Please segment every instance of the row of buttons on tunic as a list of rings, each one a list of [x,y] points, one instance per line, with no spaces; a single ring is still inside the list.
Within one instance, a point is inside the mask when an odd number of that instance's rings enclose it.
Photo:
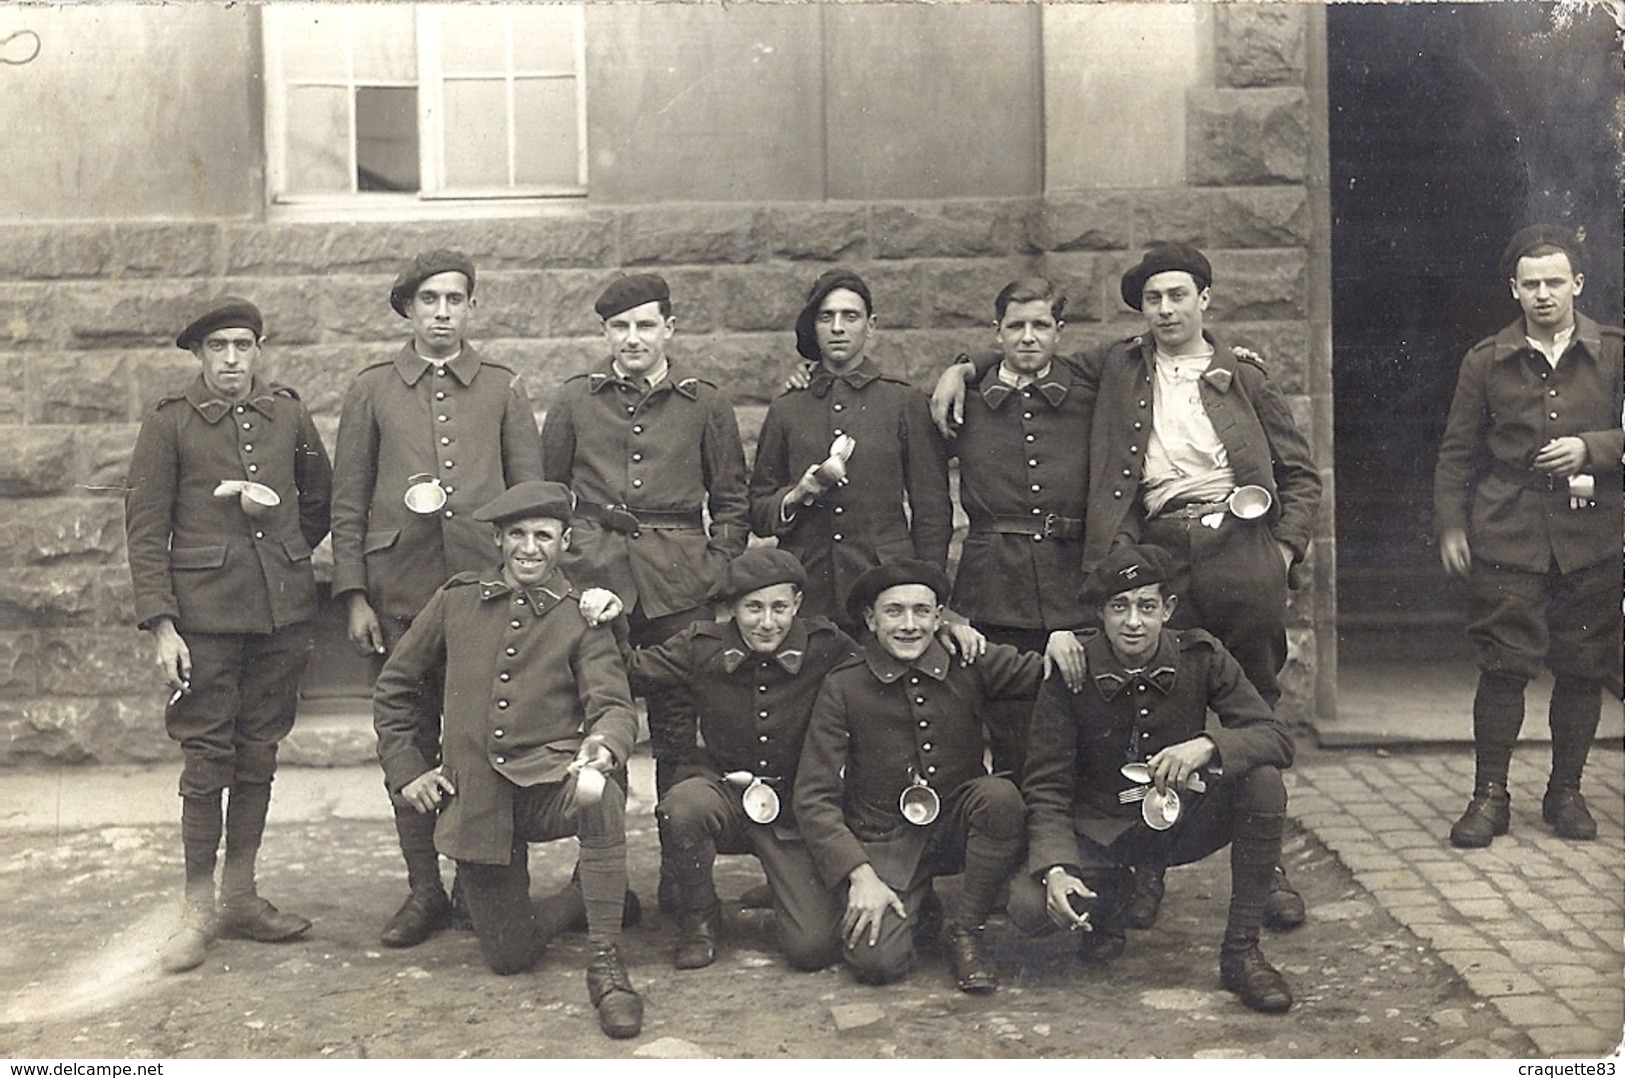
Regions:
[[[498,673],[499,682],[506,683],[511,680],[511,672],[504,670]],[[505,710],[510,706],[510,702],[504,698],[497,698],[496,707],[500,710]],[[511,628],[517,631],[523,627],[523,621],[516,616],[510,622]],[[504,649],[505,656],[512,657],[517,656],[517,649],[515,645],[510,645]],[[493,739],[501,739],[504,735],[504,728],[498,727],[492,730]],[[526,606],[526,599],[522,594],[514,599],[515,606]],[[506,763],[505,756],[498,755],[493,758],[495,763],[499,765]]]
[[[927,740],[920,746],[923,752],[933,752],[933,744]],[[914,702],[917,706],[925,706],[926,698],[922,695],[915,695]],[[929,719],[921,718],[918,723],[919,729],[929,729]],[[910,684],[914,686],[920,686],[920,676],[916,674],[910,676]],[[935,775],[937,769],[935,765],[928,765],[925,770],[927,776]]]

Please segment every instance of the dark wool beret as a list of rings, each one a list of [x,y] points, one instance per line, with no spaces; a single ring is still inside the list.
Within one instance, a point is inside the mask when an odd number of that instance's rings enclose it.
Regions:
[[[1500,269],[1503,276],[1510,278],[1516,274],[1517,262],[1529,252],[1540,246],[1549,245],[1557,247],[1567,253],[1572,268],[1576,273],[1581,272],[1581,261],[1583,246],[1578,236],[1573,230],[1560,226],[1539,224],[1526,227],[1514,234],[1503,252],[1500,263]]]
[[[600,318],[606,320],[618,314],[650,302],[670,303],[670,292],[667,283],[662,277],[652,274],[633,274],[620,277],[606,288],[595,303],[594,308]]]
[[[200,343],[210,333],[222,328],[249,328],[258,339],[263,333],[263,320],[260,310],[250,301],[238,297],[224,296],[206,302],[202,312],[180,332],[176,339],[177,347],[190,350],[193,346]]]
[[[392,286],[389,297],[391,307],[403,317],[408,317],[412,298],[419,286],[427,279],[441,273],[450,272],[461,272],[467,280],[468,293],[472,297],[475,286],[475,270],[472,261],[461,252],[447,249],[438,249],[417,255],[400,273]]]
[[[1184,244],[1165,244],[1149,249],[1138,264],[1126,272],[1121,279],[1120,292],[1125,303],[1136,311],[1141,309],[1143,291],[1147,280],[1160,273],[1174,271],[1188,272],[1195,280],[1199,288],[1208,288],[1212,282],[1212,269],[1208,260],[1197,248]]]
[[[866,571],[856,580],[846,601],[848,616],[854,624],[863,624],[863,610],[873,606],[879,595],[889,588],[906,584],[919,584],[930,587],[940,605],[947,603],[951,593],[951,585],[945,573],[932,563],[917,559],[902,559],[884,563]]]
[[[474,519],[495,524],[517,519],[546,517],[558,520],[567,525],[571,522],[574,506],[574,496],[568,487],[556,482],[533,480],[517,484],[474,512]]]
[[[1171,557],[1163,548],[1152,545],[1135,545],[1116,548],[1105,557],[1086,578],[1078,598],[1084,603],[1101,603],[1115,595],[1151,584],[1166,584],[1172,579],[1174,570]]]
[[[712,591],[712,600],[722,602],[732,602],[751,592],[778,584],[789,583],[800,589],[805,587],[806,575],[803,566],[795,556],[782,548],[761,546],[748,549],[730,561]]]
[[[796,322],[796,345],[798,353],[814,363],[821,360],[815,329],[816,320],[821,304],[835,290],[846,289],[858,294],[863,300],[869,316],[874,313],[872,297],[867,284],[855,273],[842,267],[824,272],[814,283],[808,295],[806,303]]]

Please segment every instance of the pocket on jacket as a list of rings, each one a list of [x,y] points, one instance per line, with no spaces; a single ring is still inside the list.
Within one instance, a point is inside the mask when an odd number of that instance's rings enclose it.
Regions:
[[[369,532],[365,537],[363,547],[363,555],[369,555],[391,547],[395,545],[400,535],[400,529],[391,529]]]
[[[302,538],[290,538],[283,541],[284,551],[291,562],[309,561],[312,556],[312,551],[308,544],[304,542]]]
[[[228,549],[226,545],[172,548],[169,553],[169,562],[172,570],[193,570],[216,569],[222,567],[226,559]]]

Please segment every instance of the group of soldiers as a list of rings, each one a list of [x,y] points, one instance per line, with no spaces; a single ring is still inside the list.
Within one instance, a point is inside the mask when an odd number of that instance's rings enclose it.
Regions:
[[[1158,916],[1166,869],[1231,847],[1232,892],[1220,955],[1220,981],[1254,1010],[1284,1012],[1293,995],[1259,948],[1260,928],[1301,925],[1305,908],[1279,864],[1293,741],[1278,715],[1288,593],[1308,553],[1322,485],[1307,444],[1259,357],[1205,325],[1214,271],[1201,251],[1178,244],[1153,247],[1121,279],[1122,300],[1145,315],[1146,332],[1072,359],[1061,352],[1066,297],[1044,277],[1012,280],[994,299],[995,349],[945,370],[933,398],[880,370],[868,352],[879,323],[869,286],[846,268],[819,276],[794,327],[801,364],[768,410],[750,472],[727,396],[666,353],[677,326],[666,281],[650,273],[618,276],[596,301],[609,355],[562,385],[539,430],[520,376],[470,345],[477,270],[464,254],[440,249],[413,258],[388,294],[413,339],[358,373],[345,396],[332,463],[296,391],[257,373],[265,326],[248,300],[214,301],[175,340],[201,361],[201,376],[146,415],[131,464],[126,515],[138,620],[172,689],[165,727],[182,748],[183,919],[158,956],[171,972],[200,966],[213,939],[291,940],[311,925],[258,896],[254,872],[280,740],[290,731],[318,599],[310,554],[328,532],[351,642],[374,661],[374,722],[409,890],[380,940],[410,948],[465,915],[494,972],[532,969],[557,931],[586,929],[588,995],[608,1036],[636,1036],[644,1010],[617,948],[622,927],[640,915],[626,863],[627,763],[639,735],[634,695],[646,699],[661,851],[658,903],[676,922],[673,964],[691,970],[715,961],[722,916],[711,867],[718,853],[756,856],[785,961],[804,971],[844,961],[861,983],[895,982],[935,942],[961,991],[997,990],[982,934],[996,908],[1024,933],[1073,932],[1081,959],[1107,963]],[[1480,787],[1451,840],[1470,846],[1506,830],[1512,700],[1545,658],[1559,674],[1547,819],[1566,837],[1589,838],[1579,780],[1608,668],[1619,691],[1620,334],[1574,314],[1579,244],[1548,228],[1508,255],[1523,322],[1469,354],[1440,462],[1441,551],[1486,609],[1473,628],[1485,673],[1476,705]],[[577,871],[558,894],[532,898],[527,844],[570,836],[579,839]],[[1514,510],[1538,514],[1551,563],[1505,558],[1495,539]],[[954,579],[946,574],[953,515],[947,469],[955,456],[969,529]],[[1611,553],[1576,536],[1599,518],[1613,528]],[[945,908],[933,878],[962,876]],[[1509,420],[1514,394],[1539,397]],[[457,867],[448,895],[440,856]]]

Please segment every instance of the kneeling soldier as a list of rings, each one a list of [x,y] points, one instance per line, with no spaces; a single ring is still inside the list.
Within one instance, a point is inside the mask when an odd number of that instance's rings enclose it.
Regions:
[[[1090,684],[1075,696],[1053,680],[1040,690],[1033,717],[1022,792],[1028,806],[1028,870],[1013,880],[1007,910],[1012,922],[1031,935],[1061,927],[1084,931],[1079,956],[1109,962],[1125,948],[1125,908],[1134,891],[1131,870],[1139,864],[1189,864],[1231,845],[1232,894],[1220,960],[1221,982],[1256,1011],[1285,1011],[1293,1002],[1286,981],[1258,950],[1259,927],[1281,847],[1287,797],[1281,773],[1294,756],[1290,736],[1224,646],[1205,630],[1164,630],[1178,600],[1165,589],[1174,569],[1167,554],[1155,546],[1129,546],[1108,553],[1084,584],[1084,601],[1100,604],[1104,634],[1090,634],[1085,644]],[[1207,709],[1217,712],[1222,728],[1204,729]]]
[[[577,835],[589,940],[588,991],[603,1030],[612,1037],[632,1037],[641,1031],[642,1001],[631,985],[618,952],[627,875],[624,824],[627,761],[637,726],[623,665],[611,634],[592,630],[557,562],[570,541],[571,496],[559,483],[528,481],[511,488],[473,514],[493,525],[503,564],[501,573],[458,573],[436,592],[387,660],[376,685],[374,707],[380,755],[391,792],[424,813],[441,810],[434,835],[439,852],[456,860],[483,955],[494,972],[510,975],[533,966],[545,949],[548,938],[530,903],[527,843]],[[430,768],[417,745],[419,716],[434,711],[419,700],[426,673],[441,663],[446,668],[441,767]]]

